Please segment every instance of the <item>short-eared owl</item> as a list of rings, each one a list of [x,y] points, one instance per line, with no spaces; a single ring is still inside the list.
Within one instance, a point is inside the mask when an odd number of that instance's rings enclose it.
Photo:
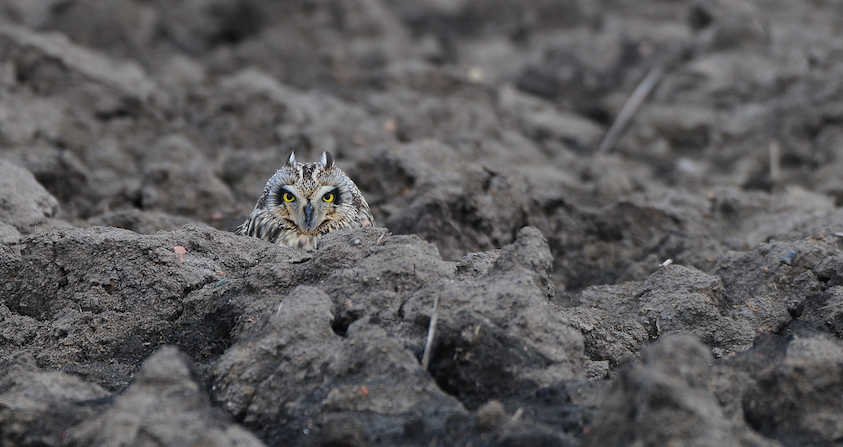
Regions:
[[[322,234],[339,229],[372,226],[374,221],[367,203],[355,183],[341,170],[335,166],[332,154],[323,152],[320,162],[308,163],[297,163],[294,152],[284,164],[268,181],[261,197],[247,220],[236,229],[235,233],[256,237],[280,245],[310,249],[315,248]]]

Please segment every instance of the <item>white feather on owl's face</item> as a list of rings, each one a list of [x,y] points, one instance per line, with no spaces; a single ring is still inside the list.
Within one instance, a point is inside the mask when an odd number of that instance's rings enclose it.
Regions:
[[[303,248],[315,248],[321,235],[340,228],[358,228],[374,224],[368,205],[356,185],[336,166],[330,153],[324,152],[319,163],[299,163],[292,153],[286,163],[268,181],[263,193],[249,219],[237,229],[237,233],[256,237],[279,244]]]

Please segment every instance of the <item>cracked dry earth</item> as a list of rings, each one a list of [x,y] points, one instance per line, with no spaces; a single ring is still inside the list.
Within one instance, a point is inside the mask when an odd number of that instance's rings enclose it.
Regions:
[[[843,7],[832,1],[734,0],[712,1],[442,0],[0,0],[0,446],[685,446],[843,446],[843,33]],[[281,247],[230,232],[249,214],[267,179],[290,153],[311,162],[325,149],[361,188],[380,227],[329,233],[313,251]],[[653,70],[663,73],[614,146],[599,151],[603,137],[636,87]],[[440,306],[429,366],[420,366],[436,300]]]

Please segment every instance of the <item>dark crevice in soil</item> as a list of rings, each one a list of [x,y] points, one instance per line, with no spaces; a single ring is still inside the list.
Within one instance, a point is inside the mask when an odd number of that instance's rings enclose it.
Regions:
[[[362,316],[362,311],[343,311],[337,313],[331,325],[333,331],[337,336],[345,337],[348,327]]]

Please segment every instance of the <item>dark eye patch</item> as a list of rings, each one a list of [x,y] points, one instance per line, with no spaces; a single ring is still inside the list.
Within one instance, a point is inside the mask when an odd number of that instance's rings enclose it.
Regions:
[[[290,189],[285,185],[281,186],[280,186],[275,190],[275,194],[278,203],[284,203],[285,199],[284,200],[285,194],[289,194],[295,197],[295,195],[291,189]]]
[[[334,204],[335,205],[339,205],[343,202],[342,201],[339,188],[334,188],[322,196],[324,197],[329,195],[333,195],[333,199],[330,203]]]

